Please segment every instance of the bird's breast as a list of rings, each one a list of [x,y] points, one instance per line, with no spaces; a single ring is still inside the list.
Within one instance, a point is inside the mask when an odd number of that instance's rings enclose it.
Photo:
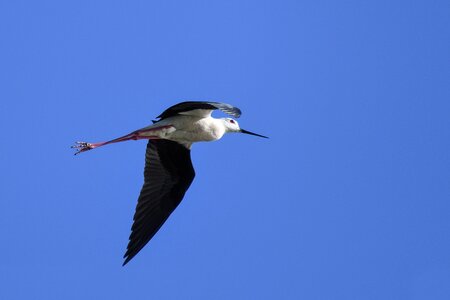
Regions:
[[[179,124],[174,124],[176,130],[171,134],[169,138],[173,140],[182,142],[186,142],[213,141],[220,139],[226,131],[220,125],[215,122],[215,119],[200,118],[194,118],[186,116],[187,117],[180,120]]]

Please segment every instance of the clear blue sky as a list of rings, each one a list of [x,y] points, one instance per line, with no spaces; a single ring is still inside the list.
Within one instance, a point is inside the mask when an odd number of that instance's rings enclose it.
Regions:
[[[1,1],[0,6],[0,124],[2,131],[0,158],[1,171],[0,208],[0,299],[430,299],[450,299],[450,1],[136,1]],[[228,102],[242,109],[241,127],[270,136],[269,140],[230,134],[218,142],[195,144],[192,153],[197,176],[181,205],[151,242],[125,268],[121,265],[142,180],[146,141],[120,143],[75,156],[69,147],[77,140],[97,141],[113,138],[149,124],[165,108],[183,100],[210,100]]]

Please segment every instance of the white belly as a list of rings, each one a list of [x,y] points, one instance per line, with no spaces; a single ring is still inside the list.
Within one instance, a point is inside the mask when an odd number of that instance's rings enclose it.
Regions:
[[[166,119],[168,123],[169,123],[176,129],[171,132],[167,132],[164,138],[183,143],[190,143],[202,141],[213,141],[217,140],[221,138],[225,132],[225,129],[221,125],[219,120],[212,118],[201,118],[193,116],[178,116]]]

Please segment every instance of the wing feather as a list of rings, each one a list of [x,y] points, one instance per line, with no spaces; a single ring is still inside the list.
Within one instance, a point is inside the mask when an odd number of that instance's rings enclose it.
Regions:
[[[179,204],[183,198],[185,193],[194,179],[195,175],[190,156],[190,150],[183,146],[175,142],[167,140],[153,140],[148,142],[146,153],[146,163],[144,173],[144,183],[137,204],[127,250],[124,256],[125,260],[123,265],[127,264],[150,240],[156,233]]]
[[[229,104],[225,103],[215,102],[193,101],[185,101],[187,102],[182,102],[170,107],[158,116],[158,118],[163,119],[183,113],[195,110],[204,110],[205,116],[211,113],[211,111],[218,109],[231,116],[236,118],[240,117],[241,113],[240,109]]]

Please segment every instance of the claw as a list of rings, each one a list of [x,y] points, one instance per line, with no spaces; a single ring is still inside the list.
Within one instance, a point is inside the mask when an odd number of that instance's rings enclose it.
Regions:
[[[71,146],[71,148],[78,150],[74,155],[76,155],[82,152],[84,152],[93,149],[94,147],[91,143],[83,142],[76,142],[75,145]]]

